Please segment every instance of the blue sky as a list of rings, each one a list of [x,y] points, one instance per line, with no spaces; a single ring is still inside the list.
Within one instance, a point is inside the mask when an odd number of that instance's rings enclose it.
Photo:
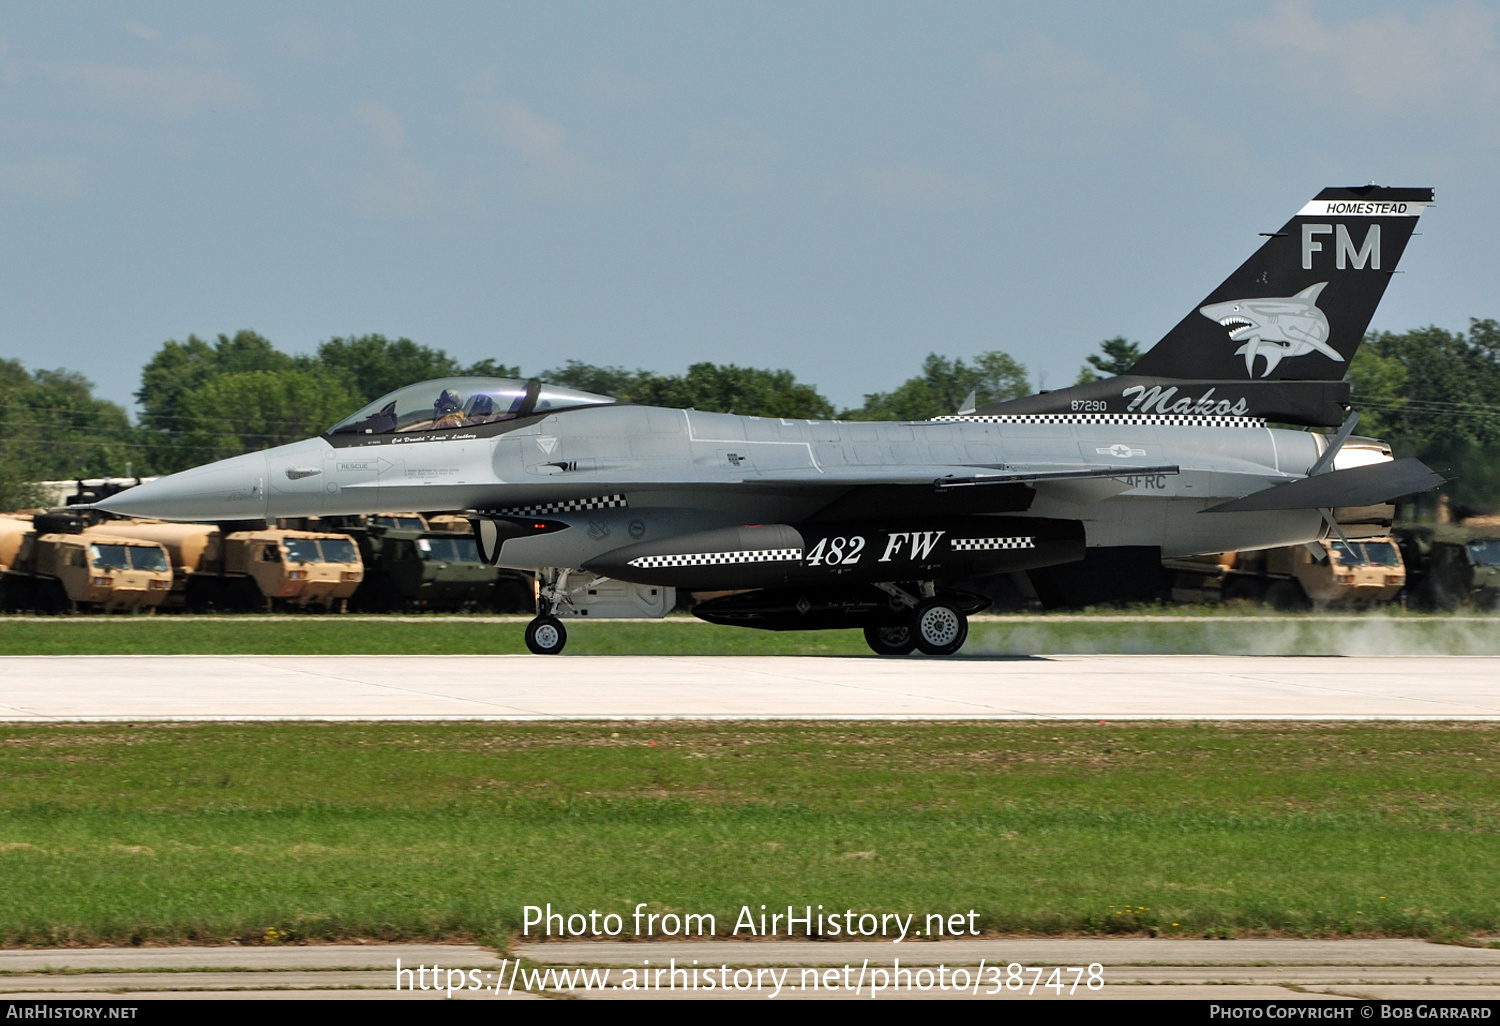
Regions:
[[[696,359],[790,368],[844,405],[914,374],[924,354],[1008,350],[1051,388],[1070,382],[1100,340],[1117,333],[1152,343],[1320,187],[1371,182],[1435,187],[1438,194],[1375,320],[1390,329],[1500,315],[1500,61],[1496,3],[754,3],[259,3],[4,4],[0,14],[0,356],[85,371],[107,397],[129,403],[141,365],[164,339],[254,328],[294,352],[332,336],[376,331],[442,347],[467,361],[490,356],[536,372],[571,358],[677,372]]]

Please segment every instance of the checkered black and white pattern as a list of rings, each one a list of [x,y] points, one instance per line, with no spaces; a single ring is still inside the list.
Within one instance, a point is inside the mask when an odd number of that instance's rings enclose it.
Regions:
[[[612,495],[562,501],[532,506],[507,508],[495,511],[497,515],[536,516],[612,508],[622,508],[628,505],[626,498],[622,493]]]
[[[1265,419],[1252,417],[1181,414],[1079,413],[1075,414],[1037,414],[944,416],[933,419],[939,422],[963,422],[1009,424],[1068,424],[1248,428],[1265,428]]]
[[[950,540],[952,550],[957,552],[966,551],[985,551],[1027,549],[1035,548],[1034,537],[993,537],[989,538],[955,538]]]
[[[791,561],[801,561],[804,551],[798,547],[760,550],[742,550],[713,553],[691,553],[644,556],[629,561],[630,566],[646,569],[673,567],[739,564]]]

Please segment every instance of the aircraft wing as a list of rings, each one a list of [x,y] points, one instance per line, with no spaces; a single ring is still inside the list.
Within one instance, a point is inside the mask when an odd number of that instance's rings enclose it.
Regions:
[[[1088,466],[1058,470],[1016,469],[1001,471],[987,471],[969,476],[951,476],[934,479],[933,483],[938,489],[958,488],[1001,484],[1083,480],[1150,475],[1177,475],[1180,471],[1176,465],[1122,467],[1118,466],[1092,467]]]
[[[745,486],[801,487],[904,486],[921,485],[944,489],[994,485],[1125,477],[1141,475],[1176,475],[1180,471],[1177,465],[1053,465],[1009,466],[999,469],[984,467],[921,467],[909,465],[886,467],[841,467],[794,474],[758,474],[743,480]],[[934,478],[933,469],[949,471]]]
[[[1015,512],[1028,510],[1036,494],[1035,486],[1055,482],[1091,482],[1136,475],[1180,473],[1178,466],[1058,466],[1037,467],[1008,467],[1004,469],[977,467],[949,467],[943,476],[933,477],[933,468],[897,467],[838,468],[816,476],[790,475],[768,479],[765,475],[745,482],[746,487],[815,491],[830,495],[830,501],[810,519],[817,521],[866,518],[872,516],[905,516]]]

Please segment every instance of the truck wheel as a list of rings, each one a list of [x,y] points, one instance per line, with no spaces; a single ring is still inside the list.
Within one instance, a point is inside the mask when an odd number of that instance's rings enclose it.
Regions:
[[[3,608],[5,612],[33,612],[36,606],[34,580],[22,577],[10,577],[0,584],[0,596],[3,596]]]
[[[896,656],[907,655],[915,649],[917,644],[910,626],[892,626],[864,627],[864,636],[868,645],[876,654]]]
[[[352,604],[357,611],[371,613],[390,613],[399,610],[402,604],[402,598],[399,588],[391,578],[383,574],[376,574],[366,578],[355,592]]]
[[[1230,579],[1223,589],[1223,598],[1225,602],[1237,600],[1247,601],[1253,603],[1260,603],[1263,599],[1262,587],[1261,582],[1252,577],[1236,576]]]
[[[201,577],[195,576],[190,578],[185,588],[184,603],[187,611],[194,614],[201,614],[218,610],[224,605],[223,590],[223,582],[215,578]]]
[[[1311,607],[1305,593],[1299,584],[1294,581],[1274,581],[1266,591],[1265,602],[1277,611],[1286,612],[1303,611]]]
[[[957,652],[965,642],[967,635],[967,618],[960,608],[949,599],[938,596],[927,600],[918,605],[913,615],[911,631],[917,648],[926,655],[948,655]]]
[[[64,615],[73,612],[73,606],[61,581],[53,579],[39,581],[37,591],[37,612],[46,615]]]
[[[544,655],[558,655],[564,648],[567,638],[566,631],[560,620],[550,615],[540,615],[530,622],[525,630],[525,642],[527,647],[533,654]]]
[[[226,611],[245,614],[260,612],[264,609],[264,603],[259,589],[250,578],[237,578],[227,586],[225,603]]]

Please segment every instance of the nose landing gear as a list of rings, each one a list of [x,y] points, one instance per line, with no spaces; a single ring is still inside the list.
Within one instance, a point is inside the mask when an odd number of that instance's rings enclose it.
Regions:
[[[561,653],[567,642],[567,632],[561,620],[555,615],[566,594],[569,569],[548,569],[537,573],[537,601],[538,615],[527,626],[524,637],[526,646],[531,653],[539,655],[555,655]]]
[[[559,619],[549,614],[544,614],[538,616],[528,624],[525,633],[525,644],[531,653],[541,655],[553,655],[561,653],[566,644],[567,636],[565,627]]]

